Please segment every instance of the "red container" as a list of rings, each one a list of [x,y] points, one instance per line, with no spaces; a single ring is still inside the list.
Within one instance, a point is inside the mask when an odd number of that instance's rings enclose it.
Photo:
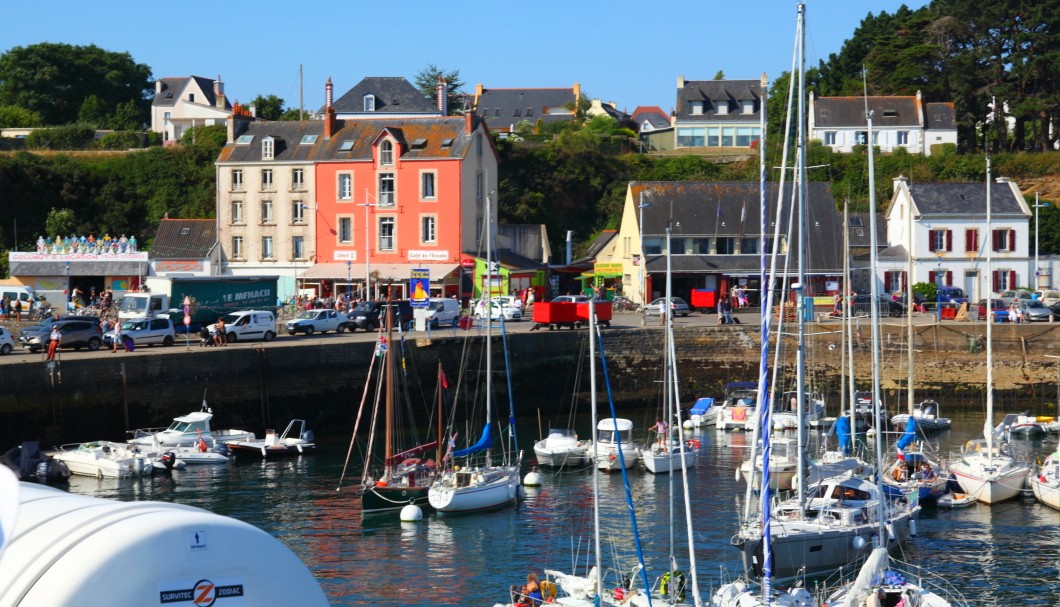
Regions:
[[[551,324],[566,323],[574,323],[578,321],[578,304],[571,302],[535,302],[533,313],[533,321],[536,323]]]
[[[464,330],[468,330],[472,328],[474,323],[474,318],[470,316],[464,316],[459,319],[458,324],[459,328]]]
[[[613,307],[611,302],[607,301],[600,301],[595,303],[596,314],[598,323],[609,322],[612,318]],[[589,303],[576,303],[577,309],[577,320],[587,324],[589,320]]]
[[[717,304],[716,292],[712,290],[693,289],[691,293],[691,306],[699,310],[713,310]]]

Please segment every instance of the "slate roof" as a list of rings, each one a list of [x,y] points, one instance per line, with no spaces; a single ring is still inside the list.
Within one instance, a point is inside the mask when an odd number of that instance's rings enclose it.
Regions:
[[[638,106],[631,116],[631,121],[636,124],[638,131],[640,131],[643,124],[646,120],[654,129],[670,128],[671,124],[669,117],[662,109],[656,106]]]
[[[610,243],[617,235],[617,230],[603,230],[590,244],[584,256],[577,261],[592,261],[599,255],[600,251]]]
[[[539,119],[546,124],[556,122],[571,120],[574,115],[565,111],[561,114],[553,114],[548,111],[552,108],[560,108],[574,102],[574,88],[520,88],[498,89],[484,88],[482,93],[478,98],[474,112],[484,119],[490,130],[507,130],[509,126],[525,120],[535,124]]]
[[[425,96],[406,79],[402,77],[366,77],[333,103],[336,114],[356,114],[360,116],[369,116],[379,114],[417,114],[438,115],[438,110],[434,100]],[[375,112],[364,112],[364,95],[375,95]]]
[[[847,97],[827,97],[815,98],[812,110],[814,114],[814,127],[818,129],[860,127],[866,125],[865,110],[866,102],[873,115],[873,128],[903,127],[917,128],[921,126],[921,108],[915,96],[849,96]]]
[[[984,183],[929,183],[917,184],[908,185],[917,213],[926,216],[954,215],[986,217],[986,189]],[[991,213],[993,217],[1006,216],[1026,217],[1026,214],[1008,183],[993,183],[991,189]]]
[[[323,138],[324,121],[307,121],[303,122],[283,121],[278,122],[256,121],[249,123],[242,135],[254,137],[249,144],[228,143],[222,150],[218,162],[244,163],[249,162],[316,162],[334,160],[371,160],[373,142],[383,130],[389,131],[401,144],[401,158],[461,158],[465,156],[472,139],[465,131],[465,119],[461,117],[415,117],[380,119],[349,119],[336,121],[336,130],[328,141]],[[261,161],[261,138],[271,136],[275,138],[274,161]],[[305,135],[318,135],[313,144],[300,144]],[[411,146],[419,139],[425,140],[422,146]]]
[[[956,130],[954,103],[950,102],[934,102],[925,104],[925,125],[927,129],[934,130]]]
[[[497,261],[503,266],[513,270],[535,270],[544,269],[548,267],[547,265],[519,254],[509,249],[501,249],[497,251]]]
[[[761,94],[761,83],[756,80],[707,80],[705,81],[685,81],[683,87],[677,90],[677,119],[682,122],[745,122],[758,119]],[[743,114],[737,103],[742,100],[756,100],[755,111],[749,114]],[[691,115],[691,101],[704,101],[703,115]],[[730,102],[727,114],[717,115],[718,104],[722,102]]]
[[[190,80],[194,80],[202,91],[205,99],[193,103],[204,105],[216,106],[216,97],[214,93],[214,79],[192,76],[190,77],[180,77],[162,78],[162,91],[155,94],[152,105],[157,107],[170,106],[175,106],[181,94]],[[225,109],[232,109],[231,104],[226,95],[225,102]]]
[[[216,219],[161,219],[150,253],[150,259],[200,259],[209,257],[211,249],[217,244]]]
[[[642,191],[644,203],[653,205],[644,209],[643,236],[648,237],[664,236],[667,223],[672,219],[671,234],[683,237],[704,237],[749,235],[757,237],[760,232],[759,209],[759,187],[757,183],[741,182],[630,182],[630,190],[634,200],[639,202]],[[842,260],[840,255],[842,222],[836,208],[830,185],[826,183],[809,183],[808,188],[808,251],[806,271],[814,273],[835,273],[842,269]],[[708,255],[682,254],[670,256],[674,272],[760,271],[759,254],[731,255]],[[776,195],[778,184],[770,182],[767,186],[767,214],[770,219],[767,232],[772,233],[772,223],[776,213]],[[665,258],[661,255],[647,258],[648,270],[654,272],[665,272]],[[781,234],[785,233],[788,213],[782,214]],[[796,233],[789,249],[794,254],[798,237]]]

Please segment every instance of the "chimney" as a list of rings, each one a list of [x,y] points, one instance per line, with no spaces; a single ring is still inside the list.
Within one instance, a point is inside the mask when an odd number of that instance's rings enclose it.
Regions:
[[[475,93],[476,100],[482,95],[484,91],[484,86],[480,83],[476,84]]]
[[[219,108],[224,108],[225,106],[224,84],[221,80],[221,76],[219,74],[218,77],[213,84],[215,99],[215,106]]]
[[[580,83],[575,82],[573,85],[573,94],[574,100],[576,107],[576,111],[581,98],[581,92]]]
[[[448,115],[447,92],[447,83],[444,77],[439,75],[436,86],[436,100],[438,112],[442,116]]]
[[[683,89],[685,85],[685,80],[683,75],[679,75],[677,78],[677,88],[679,89]]]
[[[901,186],[908,187],[908,178],[902,175],[900,175],[894,178],[893,184],[893,188],[896,193]]]
[[[324,139],[330,139],[335,129],[335,118],[334,109],[332,104],[333,98],[333,85],[330,76],[326,82],[325,91],[325,105],[324,128]]]
[[[475,122],[474,120],[475,116],[474,112],[470,111],[466,111],[464,114],[465,124],[465,133],[470,135],[473,131],[475,126]]]
[[[252,104],[251,103],[248,107],[249,112],[250,116],[255,117],[256,117],[256,105]]]
[[[230,144],[235,141],[235,122],[236,118],[234,114],[233,114],[226,117],[226,121],[227,143]]]
[[[155,83],[155,87],[156,95],[161,94],[163,90],[163,81],[162,79],[158,79]]]

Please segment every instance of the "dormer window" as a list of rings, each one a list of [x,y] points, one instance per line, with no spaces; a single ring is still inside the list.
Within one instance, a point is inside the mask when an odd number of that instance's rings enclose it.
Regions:
[[[374,112],[376,108],[376,101],[375,96],[371,94],[368,94],[363,97],[363,106],[365,112]]]
[[[691,115],[703,115],[704,111],[704,102],[700,100],[690,101],[690,111]]]
[[[741,100],[741,112],[744,114],[754,114],[755,101],[753,100]]]
[[[716,102],[716,115],[728,115],[729,111],[729,104],[728,100],[724,100]]]
[[[379,163],[382,165],[389,165],[393,164],[393,143],[389,140],[385,140],[380,144],[379,151]]]
[[[262,139],[262,160],[274,160],[275,143],[274,139],[271,137],[266,137]]]

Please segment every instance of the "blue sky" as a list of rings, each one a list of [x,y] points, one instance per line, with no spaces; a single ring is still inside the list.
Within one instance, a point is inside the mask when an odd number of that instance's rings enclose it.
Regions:
[[[222,76],[229,100],[246,102],[260,94],[276,94],[291,108],[299,105],[299,65],[303,64],[305,108],[322,106],[326,78],[333,77],[337,98],[365,76],[403,76],[410,80],[429,64],[459,71],[469,93],[478,82],[487,87],[569,87],[577,81],[588,96],[617,102],[619,109],[633,110],[637,105],[656,105],[669,112],[675,101],[677,75],[690,80],[710,79],[721,69],[729,79],[757,79],[764,70],[771,79],[791,67],[797,4],[792,0],[675,2],[662,5],[622,0],[601,3],[545,0],[527,3],[496,0],[475,3],[410,1],[293,3],[288,1],[161,3],[123,0],[81,1],[58,0],[44,5],[21,1],[6,7],[2,50],[43,42],[96,45],[107,50],[130,53],[134,60],[150,66],[155,77]],[[807,11],[807,65],[836,52],[868,13],[893,12],[903,4],[918,9],[927,0],[809,0]]]

